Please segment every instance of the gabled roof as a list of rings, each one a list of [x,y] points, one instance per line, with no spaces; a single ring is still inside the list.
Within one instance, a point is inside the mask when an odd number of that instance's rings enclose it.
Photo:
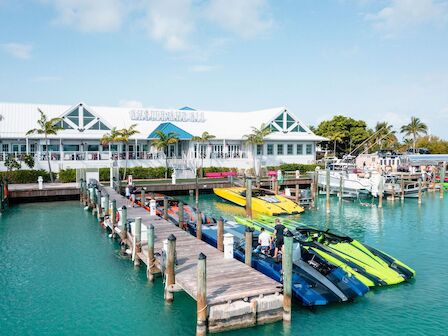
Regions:
[[[156,139],[160,137],[156,134],[157,131],[161,131],[166,134],[172,132],[177,134],[180,140],[188,140],[192,139],[193,136],[189,133],[175,125],[169,122],[165,122],[167,123],[162,123],[154,129],[148,137],[148,139]]]
[[[196,109],[186,106],[181,108],[178,110],[191,111],[196,111]]]

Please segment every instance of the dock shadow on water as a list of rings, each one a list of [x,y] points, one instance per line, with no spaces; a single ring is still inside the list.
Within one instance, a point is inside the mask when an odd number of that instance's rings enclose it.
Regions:
[[[174,304],[166,304],[163,298],[163,285],[160,278],[149,284],[143,267],[137,269],[119,253],[120,246],[101,231],[95,218],[85,212],[77,201],[50,203],[32,203],[14,206],[0,217],[0,329],[2,335],[98,335],[102,334],[139,335],[194,335],[196,323],[196,302],[184,293],[175,293]],[[427,194],[420,206],[412,200],[390,202],[384,201],[382,209],[362,207],[352,202],[339,203],[336,198],[332,198],[330,217],[326,215],[324,204],[318,204],[318,210],[307,211],[300,216],[300,221],[308,225],[336,229],[392,254],[415,268],[417,272],[416,280],[408,284],[374,290],[351,303],[321,307],[311,310],[294,304],[291,325],[282,322],[246,329],[226,332],[219,335],[342,335],[353,334],[372,335],[443,334],[447,327],[448,306],[444,295],[448,290],[448,283],[442,275],[448,267],[448,261],[443,252],[448,244],[447,221],[448,197],[442,200]],[[241,215],[241,209],[223,202],[213,195],[201,195],[200,207],[203,212],[231,219],[233,215]]]

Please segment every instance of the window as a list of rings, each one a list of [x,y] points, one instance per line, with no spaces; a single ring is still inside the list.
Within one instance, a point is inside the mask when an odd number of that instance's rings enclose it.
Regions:
[[[81,146],[78,145],[69,144],[67,145],[63,145],[63,151],[68,151],[66,152],[75,151],[79,151],[79,147]]]
[[[95,119],[95,116],[88,111],[84,108],[83,115],[84,113],[83,118],[83,125],[85,126]]]
[[[267,155],[273,155],[273,144],[268,144],[267,147]]]
[[[13,144],[12,147],[12,152],[19,152],[19,145],[15,144]]]
[[[277,147],[277,155],[281,155],[285,154],[283,152],[283,144],[278,144]]]
[[[263,145],[259,144],[258,146],[257,144],[257,155],[263,155]]]
[[[66,116],[67,118],[68,119],[74,123],[74,124],[78,126],[79,124],[79,112],[78,108],[76,109]]]
[[[99,145],[90,145],[90,143],[87,147],[87,150],[90,151],[99,151]]]
[[[118,145],[116,144],[111,144],[110,146],[110,150],[114,152],[118,152]]]
[[[312,146],[311,144],[307,144],[306,147],[306,154],[308,155],[312,154]]]
[[[30,151],[31,153],[35,153],[36,149],[37,144],[36,146],[36,144],[31,144],[29,145],[30,147]]]
[[[296,153],[298,155],[303,155],[303,144],[297,144]]]
[[[51,151],[59,151],[59,145],[48,145],[48,150]],[[46,145],[42,145],[42,150],[45,151],[46,149]]]
[[[2,144],[2,152],[9,152],[9,144]]]
[[[293,155],[293,146],[292,144],[288,144],[287,147],[287,154],[289,155]]]

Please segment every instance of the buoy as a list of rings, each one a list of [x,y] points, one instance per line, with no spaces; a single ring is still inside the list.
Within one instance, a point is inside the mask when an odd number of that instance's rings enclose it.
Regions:
[[[132,250],[130,249],[126,249],[125,253],[126,251],[126,254],[131,255],[132,254]]]
[[[84,209],[85,211],[89,210],[89,206],[85,206]]]
[[[112,234],[107,235],[110,237],[108,238],[112,238]]]

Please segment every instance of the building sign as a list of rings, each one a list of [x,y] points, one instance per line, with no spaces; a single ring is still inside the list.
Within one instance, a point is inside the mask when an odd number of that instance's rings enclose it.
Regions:
[[[196,111],[167,110],[158,110],[138,109],[134,109],[129,112],[130,120],[141,121],[166,121],[189,122],[205,122],[204,112]]]

